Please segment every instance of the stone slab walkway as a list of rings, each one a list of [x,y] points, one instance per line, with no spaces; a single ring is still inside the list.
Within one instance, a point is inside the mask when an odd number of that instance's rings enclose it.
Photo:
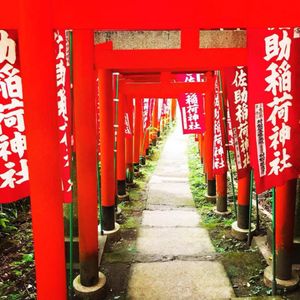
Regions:
[[[178,125],[173,133],[169,136],[156,169],[149,183],[147,208],[143,213],[142,225],[138,235],[137,246],[138,253],[136,261],[132,266],[128,290],[128,298],[135,300],[154,300],[207,299],[229,299],[235,296],[222,264],[215,260],[217,256],[206,230],[200,227],[200,218],[194,205],[188,181],[187,148],[187,138],[181,134],[181,130]]]

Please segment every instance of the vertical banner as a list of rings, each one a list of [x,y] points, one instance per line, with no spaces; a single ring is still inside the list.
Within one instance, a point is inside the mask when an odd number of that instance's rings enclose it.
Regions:
[[[225,131],[221,106],[220,87],[218,77],[218,75],[215,75],[215,85],[214,108],[214,126],[213,130],[214,134],[213,139],[213,170],[214,174],[218,174],[219,175],[224,174],[227,170],[227,165],[225,149]]]
[[[240,66],[242,67],[237,67],[227,68],[225,71],[225,77],[228,101],[231,119],[232,131],[233,147],[235,155],[236,169],[237,167],[238,178],[242,178],[248,174],[250,169],[249,144],[249,134],[248,111],[248,71],[246,67]]]
[[[163,114],[163,104],[164,100],[163,98],[159,98],[157,99],[158,111],[158,123],[159,125],[162,117],[163,117],[162,112]]]
[[[204,94],[194,93],[186,93],[179,96],[178,103],[180,108],[182,124],[183,134],[195,134],[204,133],[205,129],[204,114]],[[176,74],[176,82],[200,82],[204,81],[205,76],[201,73],[190,73],[186,74]]]
[[[229,150],[234,151],[233,135],[232,126],[232,122],[230,113],[229,102],[227,101],[226,111],[227,115],[226,117],[227,123],[227,128],[228,140],[228,144]]]
[[[299,75],[300,39],[299,30],[291,28],[273,28],[261,30],[252,29],[248,31],[249,81],[249,106],[251,162],[255,175],[257,191],[260,193],[272,187],[282,185],[287,181],[298,176],[300,169],[300,122]]]
[[[125,115],[125,134],[126,138],[132,137],[133,135],[133,113],[134,109],[133,104],[133,100],[130,98],[126,97]]]
[[[169,114],[170,108],[169,103],[169,99],[163,99],[161,110],[161,117],[163,117],[163,118],[167,116]]]
[[[69,40],[66,31],[56,30],[54,33],[54,37],[56,44],[56,76],[57,86],[58,108],[58,123],[60,144],[61,176],[62,187],[64,194],[64,202],[70,203],[72,200],[71,166],[70,168],[71,156],[71,144],[70,121],[70,100],[71,96],[70,85],[70,81]]]
[[[18,40],[16,31],[10,31],[0,30],[0,203],[7,203],[29,196],[29,178],[26,152],[27,148],[26,141],[24,119],[23,98],[22,83],[20,69],[20,64],[18,52]]]
[[[153,107],[153,103],[154,99],[150,98],[145,98],[141,101],[143,101],[143,128],[144,132],[150,125],[152,116]]]

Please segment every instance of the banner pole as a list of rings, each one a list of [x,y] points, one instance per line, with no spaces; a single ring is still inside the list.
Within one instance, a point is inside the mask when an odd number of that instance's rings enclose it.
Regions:
[[[250,196],[249,211],[248,232],[248,241],[247,239],[248,247],[252,246],[251,245],[252,237],[251,229],[252,215],[252,208],[253,190],[253,169],[251,169],[250,178]]]
[[[275,244],[276,238],[276,199],[275,188],[272,188],[272,295],[275,296],[277,292],[276,275],[276,248]]]
[[[71,164],[70,168],[71,170],[72,192],[72,201],[69,205],[69,295],[70,299],[73,299],[73,292],[72,294],[73,288],[73,239],[74,217],[74,203],[73,205],[75,191],[74,187],[75,175],[75,165],[76,161],[74,155],[74,148],[72,144],[71,147],[72,151]],[[71,122],[70,120],[71,128],[71,137],[74,133],[73,114],[74,101],[73,86],[73,32],[69,30],[69,34],[70,68],[70,83],[71,89],[70,87],[71,103]]]
[[[117,142],[118,130],[118,126],[119,128],[118,121],[118,112],[119,92],[119,74],[118,72],[114,72],[113,75],[115,79],[114,81],[115,85],[115,97],[113,101],[114,101],[115,107],[115,111],[114,130],[114,163],[115,183],[115,208],[117,212],[118,204],[118,196],[117,198],[118,191],[117,170],[117,146],[118,140]]]
[[[259,230],[260,226],[260,221],[259,210],[258,199],[258,195],[256,192],[256,229]]]
[[[237,217],[237,206],[235,194],[234,179],[232,168],[232,163],[230,155],[228,140],[227,118],[227,114],[225,114],[225,105],[223,89],[221,73],[220,69],[218,72],[219,81],[220,85],[220,94],[222,102],[222,106],[221,107],[223,115],[224,128],[225,134],[225,145],[227,153],[229,167],[231,182],[232,190],[233,196],[232,194],[233,199],[235,215],[236,219]]]

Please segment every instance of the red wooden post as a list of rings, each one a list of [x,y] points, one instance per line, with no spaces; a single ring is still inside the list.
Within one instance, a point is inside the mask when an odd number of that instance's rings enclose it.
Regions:
[[[216,208],[217,212],[222,213],[226,213],[227,211],[227,173],[223,173],[225,174],[217,175],[216,176]]]
[[[248,229],[249,227],[249,210],[250,190],[250,179],[251,181],[250,175],[250,171],[245,177],[238,179],[238,198],[237,196],[238,207],[237,224],[239,228],[244,229]]]
[[[178,99],[172,99],[171,110],[171,120],[174,121],[175,121],[176,117],[177,100]]]
[[[143,115],[141,119],[140,137],[140,165],[145,165],[146,163],[146,157],[145,159],[146,153],[145,154],[146,149],[145,147],[146,143],[147,133],[147,128],[144,128],[143,123]]]
[[[236,239],[243,240],[247,239],[248,234],[249,230],[249,215],[250,193],[250,186],[251,178],[250,171],[249,171],[246,176],[242,177],[243,178],[238,179],[238,195],[237,199],[238,205],[237,217],[237,221],[232,224],[232,234]],[[251,232],[255,230],[254,226],[251,230]]]
[[[103,229],[106,231],[110,231],[115,229],[115,183],[114,160],[114,141],[113,106],[112,74],[112,72],[107,70],[98,70],[99,86],[100,117],[100,137],[101,159],[101,196],[103,211]]]
[[[126,192],[126,175],[125,152],[125,100],[124,95],[120,93],[119,95],[118,116],[118,124],[117,147],[117,178],[118,192],[118,196],[119,200],[123,200],[129,196]]]
[[[204,152],[203,154],[204,150],[204,145],[203,134],[199,134],[198,137],[198,146],[200,158],[202,165],[204,160],[203,158]]]
[[[295,213],[296,199],[296,192],[297,180],[295,179],[289,181],[284,185],[276,188],[276,258],[277,264],[276,273],[276,277],[281,280],[290,280],[292,277],[292,264],[293,252],[294,230]]]
[[[31,1],[20,1],[19,14],[20,18],[19,29],[21,65],[23,82],[25,122],[28,153],[28,159],[30,182],[30,190],[34,247],[37,291],[37,299],[43,300],[51,298],[60,299],[66,299],[67,292],[66,287],[65,253],[64,248],[64,231],[62,203],[63,199],[60,179],[59,156],[58,114],[56,88],[54,44],[53,31],[51,27],[52,22],[52,10],[48,1],[31,0]]]
[[[213,173],[213,138],[214,116],[214,105],[213,88],[211,88],[205,96],[205,126],[206,130],[205,135],[205,162],[204,160],[205,165],[205,169],[207,176],[207,180],[208,188],[206,197],[208,201],[216,202],[216,186],[215,177]],[[213,79],[211,73],[207,73],[207,81],[212,81]]]
[[[134,112],[135,116],[134,133],[134,150],[133,159],[134,167],[134,171],[137,172],[139,171],[140,148],[141,137],[142,121],[142,104],[141,99],[135,99],[135,108]]]
[[[126,136],[125,143],[126,151],[125,156],[127,173],[126,180],[127,185],[132,185],[133,183],[134,170],[133,165],[133,135],[129,135],[131,136]],[[132,104],[133,99],[129,97],[127,97],[126,100],[126,106],[131,107],[132,107],[133,103]],[[128,117],[131,125],[133,124],[132,119],[133,121],[133,113],[131,109],[129,109]],[[130,129],[133,130],[133,128]]]
[[[96,79],[93,67],[94,57],[94,51],[93,30],[74,30],[74,108],[76,158],[77,178],[78,214],[79,236],[80,266],[80,281],[83,286],[91,287],[98,283],[98,227],[97,204],[97,178],[96,167],[97,163],[96,154],[96,143],[97,139],[96,124],[95,82]]]
[[[151,142],[153,146],[156,146],[157,140],[157,136],[159,128],[158,127],[158,99],[154,99],[153,107],[152,124],[152,125],[154,129],[152,132]]]

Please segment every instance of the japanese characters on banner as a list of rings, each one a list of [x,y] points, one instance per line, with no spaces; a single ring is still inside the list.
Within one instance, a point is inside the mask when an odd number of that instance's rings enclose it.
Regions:
[[[167,117],[165,116],[169,115],[171,106],[170,101],[170,99],[163,99],[161,111],[161,116],[163,117]]]
[[[218,77],[216,73],[215,78],[215,85],[214,108],[214,126],[213,130],[214,134],[213,139],[213,170],[214,174],[224,174],[227,170],[227,165],[225,149],[225,130],[223,120],[223,116],[221,106],[220,87]]]
[[[204,116],[204,95],[197,93],[185,93],[179,97],[178,101],[181,113],[182,124],[183,134],[193,134],[204,133],[205,129]],[[179,82],[200,82],[204,80],[203,74],[197,73],[199,74],[194,73],[190,74],[177,74],[175,79]]]
[[[69,118],[70,114],[70,72],[69,49],[69,42],[67,32],[58,30],[54,32],[54,37],[56,44],[56,76],[57,86],[58,108],[58,120],[60,144],[60,159],[62,188],[64,193],[64,202],[72,202],[72,193],[71,172],[70,163],[71,159],[70,155],[71,153],[70,126],[70,122]]]
[[[233,134],[232,127],[232,123],[230,114],[230,110],[228,100],[227,102],[227,106],[226,108],[227,114],[226,118],[227,122],[227,128],[228,140],[228,144],[229,150],[234,150]]]
[[[225,70],[225,77],[227,88],[227,94],[232,126],[233,149],[234,149],[236,165],[238,176],[239,179],[249,174],[250,167],[249,146],[249,136],[248,109],[248,72],[246,67],[240,66],[242,67],[235,67],[229,68]]]
[[[150,125],[152,115],[153,107],[153,99],[145,98],[143,100],[143,130],[145,131]]]
[[[27,147],[26,142],[24,119],[23,99],[22,84],[18,51],[18,45],[17,32],[0,30],[0,202],[5,203],[15,201],[25,197],[29,196],[29,179],[26,152]]]
[[[255,30],[249,30],[248,35],[249,61],[249,106],[251,162],[254,170],[257,191],[260,193],[272,187],[282,185],[287,181],[298,176],[300,168],[300,127],[299,120],[300,116],[299,93],[299,74],[300,37],[298,29],[288,28],[282,28],[278,29],[272,28],[273,29]]]
[[[133,135],[133,111],[134,109],[133,104],[133,100],[130,98],[126,98],[125,116],[125,134],[126,138],[132,137]]]
[[[163,108],[164,100],[163,98],[159,98],[157,99],[158,111],[158,123],[160,123],[161,119],[163,116]]]

